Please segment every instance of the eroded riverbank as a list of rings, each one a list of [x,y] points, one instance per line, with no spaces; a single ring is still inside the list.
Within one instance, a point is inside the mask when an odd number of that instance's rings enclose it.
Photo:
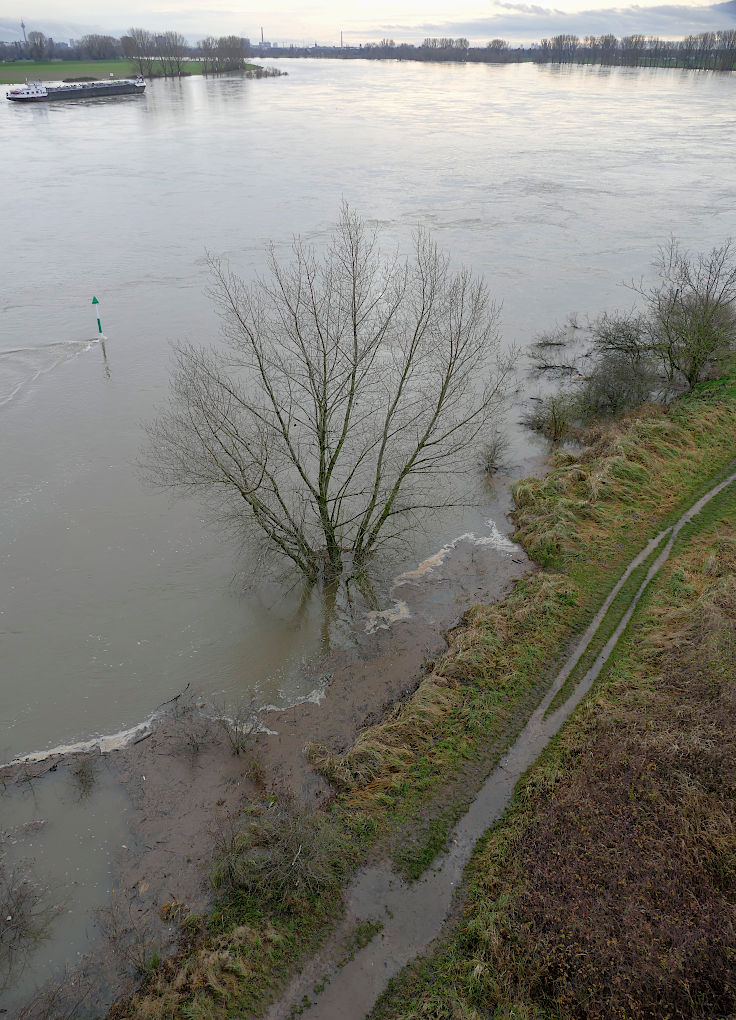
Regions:
[[[46,939],[33,952],[24,976],[0,997],[3,1007],[17,1009],[44,976],[58,979],[67,967],[69,996],[84,994],[84,1008],[93,1011],[135,984],[146,961],[164,956],[177,946],[182,916],[207,912],[213,903],[208,868],[244,803],[261,798],[265,790],[298,797],[318,807],[332,796],[329,786],[304,758],[304,743],[316,740],[337,752],[351,745],[360,729],[381,718],[387,706],[408,697],[419,682],[424,661],[445,648],[444,633],[475,600],[497,601],[530,566],[525,554],[491,523],[486,534],[463,536],[408,573],[396,578],[389,609],[384,613],[363,614],[355,624],[352,645],[344,644],[312,666],[314,695],[291,708],[259,712],[260,733],[244,741],[243,753],[235,755],[223,726],[213,717],[213,706],[189,692],[166,705],[150,719],[124,733],[53,752],[33,754],[3,769],[4,790],[3,837],[19,860],[33,861],[35,878],[44,885],[45,839],[61,839],[70,866],[53,884],[65,907]],[[75,836],[87,817],[95,818],[105,853],[87,862]],[[74,881],[64,889],[64,875],[80,863],[96,876],[91,890],[80,899]],[[15,791],[33,791],[35,825],[30,827]],[[55,785],[71,792],[71,804],[47,794]],[[403,604],[406,613],[391,621],[395,604]],[[241,720],[245,726],[252,706],[248,702]],[[76,776],[85,775],[83,792]]]
[[[268,1020],[282,1020],[300,1005],[299,1015],[314,1020],[340,1020],[367,1017],[392,978],[437,938],[447,918],[475,844],[510,804],[517,783],[557,734],[601,673],[626,629],[646,589],[667,562],[680,532],[723,490],[736,484],[736,470],[712,487],[679,517],[674,526],[656,535],[629,564],[512,747],[504,755],[450,835],[450,849],[439,856],[429,873],[413,884],[407,884],[390,868],[371,867],[361,872],[348,889],[346,920],[336,940],[322,951],[289,986],[284,997],[267,1012]],[[600,653],[561,705],[550,714],[549,708],[604,623],[607,613],[627,580],[658,548],[662,547]],[[333,965],[344,950],[346,935],[360,925],[366,926],[372,922],[379,937],[374,937],[337,971]]]
[[[261,1011],[289,968],[295,968],[336,925],[341,915],[341,876],[368,858],[375,862],[362,888],[361,911],[393,882],[389,895],[402,895],[400,882],[380,862],[392,855],[395,874],[421,875],[438,851],[477,787],[466,777],[499,760],[551,682],[550,669],[571,638],[588,625],[631,559],[712,485],[707,481],[733,459],[736,403],[728,387],[715,387],[687,398],[667,410],[648,408],[603,431],[581,455],[562,454],[546,481],[529,480],[516,486],[516,523],[528,549],[543,548],[549,567],[519,582],[506,600],[491,606],[476,606],[450,636],[450,650],[431,665],[415,693],[374,726],[361,731],[354,745],[341,754],[314,748],[312,757],[340,792],[328,810],[314,814],[311,836],[323,834],[323,887],[286,896],[258,898],[255,884],[240,870],[244,885],[226,888],[213,930],[149,982],[142,995],[118,1006],[115,1016],[170,1016],[180,1009]],[[344,960],[377,929],[350,931],[342,927]],[[276,830],[258,852],[276,864],[280,838]],[[305,974],[323,989],[325,972],[318,965]],[[425,906],[438,896],[423,898],[418,884],[405,893]],[[214,1000],[202,983],[214,983],[218,989]],[[341,827],[344,834],[338,850],[333,838]],[[294,1004],[282,999],[274,1015]],[[293,859],[294,877],[306,863]]]

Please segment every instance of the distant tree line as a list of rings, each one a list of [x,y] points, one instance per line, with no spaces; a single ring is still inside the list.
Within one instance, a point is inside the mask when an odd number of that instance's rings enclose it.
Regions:
[[[209,37],[191,46],[182,34],[174,31],[156,33],[140,28],[132,28],[120,38],[107,35],[89,34],[76,41],[58,42],[39,31],[28,32],[27,42],[0,42],[0,61],[31,60],[105,60],[126,59],[132,62],[139,73],[147,77],[159,76],[176,77],[185,73],[185,62],[192,59],[201,61],[204,74],[242,69],[250,52],[250,40],[235,36]]]
[[[344,59],[391,59],[402,60],[501,63],[530,61],[540,63],[581,63],[614,66],[656,66],[729,71],[736,69],[736,29],[690,35],[680,41],[664,40],[654,36],[634,35],[618,38],[612,34],[597,36],[558,35],[527,47],[512,47],[506,40],[494,38],[484,46],[471,46],[466,38],[425,38],[421,44],[398,43],[389,38],[352,47],[317,46],[305,47],[269,47],[268,54],[275,57],[336,57]]]
[[[632,35],[619,38],[611,34],[601,36],[560,34],[527,47],[514,47],[501,38],[492,39],[484,46],[471,46],[467,38],[428,37],[420,44],[398,43],[389,38],[356,46],[269,47],[265,52],[274,57],[336,57],[344,59],[393,59],[402,60],[501,63],[529,61],[539,63],[579,63],[609,66],[653,66],[732,71],[736,69],[736,29],[688,35],[681,40],[665,40],[654,36]],[[29,31],[27,43],[0,41],[0,62],[22,59],[103,60],[126,58],[132,61],[142,75],[180,76],[186,59],[200,60],[205,74],[241,69],[251,52],[250,40],[235,36],[207,37],[191,47],[183,35],[173,31],[155,33],[139,28],[132,28],[120,38],[92,33],[70,43],[58,42],[38,31]],[[263,54],[257,45],[254,52]]]
[[[533,54],[533,60],[540,62],[579,63],[595,63],[614,66],[670,66],[697,69],[732,70],[736,67],[736,29],[690,35],[678,41],[660,39],[654,36],[632,35],[618,39],[615,35],[586,36],[582,39],[575,35],[559,35],[549,39],[543,39]]]

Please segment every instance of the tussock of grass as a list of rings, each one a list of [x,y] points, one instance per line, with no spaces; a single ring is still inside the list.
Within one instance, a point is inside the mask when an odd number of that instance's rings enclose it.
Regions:
[[[323,812],[310,811],[292,801],[274,801],[261,805],[249,805],[242,815],[219,842],[218,853],[212,871],[212,880],[215,888],[236,892],[242,890],[263,905],[272,904],[277,907],[296,904],[297,908],[302,899],[338,893],[349,865],[350,851],[344,833],[331,817]]]
[[[539,575],[522,582],[503,603],[472,607],[461,626],[449,635],[450,648],[408,701],[394,708],[382,723],[364,730],[346,753],[337,756],[312,743],[307,751],[314,765],[340,789],[351,794],[344,803],[363,807],[404,780],[407,768],[421,759],[428,760],[448,750],[438,744],[438,733],[471,739],[479,730],[487,734],[507,734],[509,722],[524,695],[534,691],[539,667],[547,660],[565,628],[571,606],[577,605],[578,593],[561,575]]]
[[[263,989],[264,973],[260,967],[254,967],[253,960],[274,965],[289,934],[267,925],[240,925],[233,927],[193,953],[184,961],[175,958],[164,963],[157,974],[148,984],[145,994],[137,997],[131,1012],[122,1003],[112,1009],[109,1017],[134,1017],[138,1020],[159,1020],[171,1017],[184,1017],[208,1020],[223,1016],[223,1007],[226,1002],[255,1000],[258,991]]]
[[[591,445],[575,460],[566,453],[543,480],[526,479],[514,488],[516,539],[524,545],[530,556],[551,569],[569,568],[592,555],[599,563],[616,559],[616,546],[625,539],[630,541],[651,531],[652,521],[660,522],[735,453],[736,407],[732,404],[689,399],[684,409],[676,406],[669,410],[651,405],[608,426],[593,436]]]
[[[400,1020],[422,1017],[556,1017],[560,1018],[707,1017],[731,1015],[736,1008],[736,547],[736,506],[732,499],[727,523],[692,544],[663,574],[636,618],[606,676],[518,789],[513,809],[487,837],[472,861],[467,909],[461,924],[440,954],[413,967],[373,1015]]]
[[[449,828],[474,792],[468,774],[480,783],[535,706],[570,638],[587,624],[627,563],[683,502],[688,502],[733,458],[736,427],[736,377],[726,385],[710,386],[665,412],[651,407],[602,431],[583,455],[557,454],[551,473],[543,481],[527,480],[515,486],[518,537],[539,561],[565,573],[539,572],[521,581],[502,604],[474,607],[450,636],[449,649],[406,702],[394,708],[379,725],[365,729],[342,755],[310,744],[309,757],[340,791],[332,811],[347,837],[337,852],[355,862],[377,840],[397,843],[395,859],[405,874],[416,877],[440,848]],[[519,827],[562,785],[575,763],[586,760],[582,742],[573,740],[544,757],[521,789],[514,823],[495,831],[476,871],[471,910],[452,950],[433,966],[425,987],[419,965],[410,980],[421,990],[381,1015],[472,1020],[568,1015],[547,998],[543,1013],[529,989],[548,979],[525,922],[516,923],[516,886],[500,869],[520,867]],[[178,959],[164,963],[142,994],[119,1007],[112,1017],[170,1018],[258,1015],[286,974],[318,944],[341,911],[341,896],[304,895],[293,902],[264,906],[248,891],[231,892]],[[653,695],[642,681],[620,726],[635,733]],[[708,656],[734,661],[732,641],[718,626],[709,635]],[[714,546],[704,564],[701,583],[723,579],[723,553]],[[687,606],[693,582],[690,575],[670,579],[683,606]],[[618,747],[619,733],[613,734],[611,747]]]

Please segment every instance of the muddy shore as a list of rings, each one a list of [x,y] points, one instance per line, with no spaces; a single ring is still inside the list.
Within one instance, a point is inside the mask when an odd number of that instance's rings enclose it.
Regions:
[[[420,681],[424,663],[446,648],[445,636],[473,603],[500,600],[531,565],[523,551],[494,529],[489,537],[464,536],[410,572],[395,579],[389,608],[365,615],[355,624],[352,647],[337,649],[309,669],[315,687],[312,697],[286,710],[264,710],[259,717],[261,728],[240,754],[234,754],[222,725],[208,713],[208,705],[188,691],[175,699],[135,733],[127,746],[103,754],[97,749],[14,763],[0,771],[5,792],[25,783],[43,784],[54,773],[79,769],[80,760],[91,761],[93,774],[103,771],[123,793],[128,806],[125,819],[127,833],[113,852],[110,902],[97,914],[95,943],[82,961],[65,975],[65,1002],[84,1001],[77,1015],[98,1014],[115,997],[132,990],[147,959],[173,952],[179,936],[178,919],[186,913],[206,913],[213,903],[208,868],[233,819],[244,803],[268,790],[287,792],[315,805],[332,795],[329,786],[310,766],[302,751],[309,740],[339,752],[351,744],[361,728],[380,719],[391,705],[411,694]],[[33,981],[28,974],[13,995],[0,996],[0,1007],[23,1016],[22,1007],[33,994]],[[43,1015],[38,1001],[29,1015]]]

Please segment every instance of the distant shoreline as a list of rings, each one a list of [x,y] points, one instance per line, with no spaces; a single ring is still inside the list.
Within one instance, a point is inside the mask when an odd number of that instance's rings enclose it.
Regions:
[[[47,81],[54,80],[98,80],[113,75],[121,78],[134,77],[137,72],[133,63],[124,59],[95,61],[91,60],[69,61],[57,59],[37,62],[28,60],[0,63],[0,85],[8,85],[21,83],[28,79]],[[261,65],[247,62],[241,70],[218,72],[217,76],[224,74],[248,74],[254,76],[270,76],[274,73]],[[180,77],[203,76],[202,63],[196,60],[187,60]],[[163,74],[155,73],[149,77],[155,79],[165,77]]]

